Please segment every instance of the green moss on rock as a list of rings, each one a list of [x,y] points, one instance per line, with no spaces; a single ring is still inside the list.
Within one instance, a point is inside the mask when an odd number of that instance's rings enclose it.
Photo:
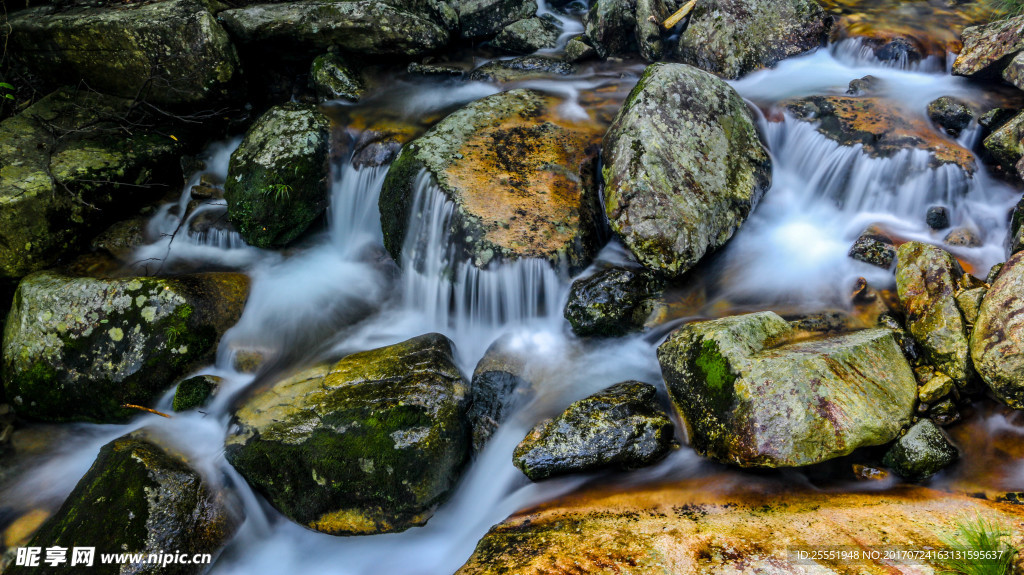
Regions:
[[[172,403],[172,410],[178,413],[206,405],[219,386],[221,381],[220,377],[202,375],[185,379],[178,384]]]
[[[913,481],[925,480],[937,472],[955,462],[959,457],[959,451],[951,442],[944,432],[928,419],[923,419],[910,428],[906,434],[896,441],[883,458],[883,464],[891,468],[903,478]]]
[[[1024,409],[1024,312],[1024,262],[1024,252],[1018,252],[1009,259],[995,278],[981,304],[970,342],[970,350],[974,368],[998,399],[1015,409]]]

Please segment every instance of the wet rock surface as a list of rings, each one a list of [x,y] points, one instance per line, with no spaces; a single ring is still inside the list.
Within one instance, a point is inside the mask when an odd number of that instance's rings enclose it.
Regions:
[[[530,18],[536,15],[538,6],[535,0],[456,0],[452,3],[458,14],[462,38],[474,38],[496,34],[505,27],[518,21]]]
[[[1024,320],[1021,316],[1024,303],[1021,299],[1024,287],[1024,252],[1019,252],[1011,257],[996,277],[981,304],[970,342],[970,351],[975,369],[997,398],[1015,409],[1024,409]]]
[[[574,74],[576,70],[572,64],[558,59],[540,56],[525,56],[506,60],[497,60],[489,62],[472,71],[469,76],[469,80],[502,83],[507,83],[535,79],[541,79],[553,76],[568,76]]]
[[[470,452],[470,434],[465,417],[469,390],[453,362],[451,342],[440,334],[428,334],[391,346],[349,355],[332,365],[317,365],[279,382],[248,400],[235,414],[235,428],[226,440],[226,457],[239,473],[283,514],[299,524],[321,532],[338,535],[357,535],[401,531],[427,522],[436,507],[448,497]]]
[[[222,379],[215,376],[201,375],[185,379],[178,384],[172,403],[172,411],[179,412],[201,407],[207,404],[222,383]]]
[[[929,103],[927,110],[929,118],[936,124],[954,137],[959,136],[962,131],[970,125],[974,118],[974,112],[967,103],[962,100],[948,96],[943,96]]]
[[[617,267],[602,270],[589,277],[577,280],[572,284],[564,313],[574,333],[580,336],[619,336],[641,329],[653,310],[656,298],[660,295],[665,283],[644,270]]]
[[[310,77],[318,97],[321,101],[342,99],[351,102],[357,102],[366,90],[365,85],[359,72],[350,66],[340,55],[329,53],[317,57],[312,63]]]
[[[663,458],[670,450],[673,438],[673,425],[656,401],[656,389],[649,384],[632,381],[617,384],[572,404],[561,415],[536,425],[513,452],[513,463],[532,480],[536,481],[554,476],[609,468],[630,469],[649,465]]]
[[[924,419],[912,426],[905,435],[896,441],[883,458],[883,464],[891,468],[902,477],[911,481],[922,481],[955,462],[959,457],[959,452],[943,431],[930,420]]]
[[[490,346],[476,366],[471,380],[470,403],[467,416],[472,429],[472,440],[474,451],[480,451],[505,419],[534,395],[533,385],[527,372],[527,367],[532,349],[509,337],[504,337],[499,339]]]
[[[985,77],[997,77],[1013,57],[1024,49],[1024,16],[1017,16],[982,25],[965,28],[963,32],[963,48],[953,65],[953,74],[962,76]]]
[[[556,47],[558,38],[561,32],[561,25],[558,20],[548,14],[544,16],[520,20],[504,28],[491,42],[492,46],[508,52],[529,54],[541,49]]]
[[[879,227],[872,225],[860,234],[848,253],[851,258],[886,269],[890,268],[896,256],[896,249],[891,238]]]
[[[645,267],[670,277],[682,275],[710,251],[723,246],[743,223],[771,182],[771,159],[760,142],[747,106],[733,89],[718,78],[689,66],[676,64],[656,64],[648,67],[604,137],[605,210],[612,229]]]

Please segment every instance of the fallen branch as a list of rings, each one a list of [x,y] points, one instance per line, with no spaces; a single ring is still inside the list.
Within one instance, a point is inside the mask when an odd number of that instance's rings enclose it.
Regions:
[[[161,416],[167,418],[171,418],[172,416],[156,410],[149,408],[137,405],[131,404],[124,404],[120,407],[134,409],[147,412]]]
[[[685,4],[676,12],[666,19],[662,25],[667,30],[672,28],[678,24],[681,20],[689,15],[696,6],[697,0],[691,0]]]

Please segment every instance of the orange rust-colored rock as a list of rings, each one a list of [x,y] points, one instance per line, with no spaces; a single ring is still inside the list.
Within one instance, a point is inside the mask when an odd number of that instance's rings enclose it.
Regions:
[[[1007,527],[1018,546],[1024,538],[1024,507],[911,486],[856,493],[838,493],[805,490],[757,480],[722,475],[621,492],[597,491],[572,496],[520,513],[491,529],[456,575],[550,575],[568,573],[690,574],[817,573],[863,574],[932,573],[927,564],[894,566],[879,560],[858,564],[833,560],[818,561],[818,566],[797,564],[789,555],[788,548],[795,546],[848,546],[865,551],[879,545],[945,549],[942,538],[954,535],[956,522],[981,517]]]

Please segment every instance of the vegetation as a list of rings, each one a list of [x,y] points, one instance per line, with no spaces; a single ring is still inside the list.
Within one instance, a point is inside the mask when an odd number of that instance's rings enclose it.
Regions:
[[[1019,550],[1007,541],[1011,534],[1010,530],[994,522],[988,521],[979,515],[973,520],[963,518],[958,521],[956,534],[943,540],[948,549],[954,552],[951,557],[941,560],[937,566],[937,573],[945,575],[1010,575],[1013,571],[1014,562]],[[998,552],[998,559],[982,559],[969,555],[979,551]]]

